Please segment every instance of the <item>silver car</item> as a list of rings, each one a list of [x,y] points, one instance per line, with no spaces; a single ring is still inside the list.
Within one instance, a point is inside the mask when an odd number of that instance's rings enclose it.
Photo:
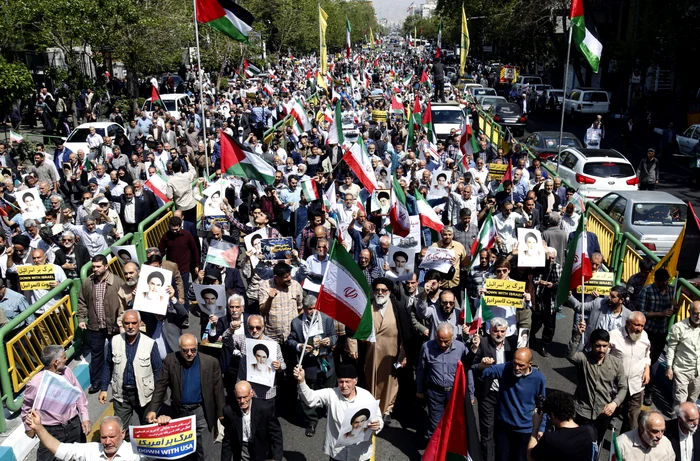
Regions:
[[[620,191],[618,192],[611,192],[599,199],[596,203],[599,208],[619,224],[621,232],[627,232],[636,238],[645,246],[661,258],[668,253],[681,232],[685,223],[687,215],[687,204],[673,195],[662,191]]]

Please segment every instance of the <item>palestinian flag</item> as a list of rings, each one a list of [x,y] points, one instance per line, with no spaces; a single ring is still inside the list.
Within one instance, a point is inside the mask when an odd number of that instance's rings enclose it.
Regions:
[[[231,0],[196,0],[196,20],[201,23],[206,23],[233,39],[240,42],[248,43],[248,37],[255,19],[252,14]]]
[[[367,189],[369,193],[373,193],[378,187],[375,173],[365,147],[362,137],[358,137],[358,141],[349,149],[348,149],[343,157],[343,159],[358,178],[363,186]]]
[[[490,209],[487,215],[483,222],[477,239],[473,242],[471,247],[472,263],[469,270],[475,269],[479,264],[479,253],[483,250],[492,248],[495,243],[496,231],[493,221],[493,214]]]
[[[246,59],[244,59],[244,63],[243,66],[246,77],[252,77],[260,74],[262,72],[259,68],[252,64]]]
[[[371,300],[369,296],[370,287],[362,271],[353,258],[338,241],[334,241],[330,251],[328,263],[316,304],[317,309],[343,324],[355,332],[354,339],[374,341],[374,333]]]
[[[420,100],[417,94],[416,96],[413,109],[412,115],[414,130],[419,131],[422,125],[421,115],[421,109]]]
[[[311,70],[307,70],[306,73],[306,79],[308,86],[312,87],[312,89],[315,85],[315,80],[313,76],[312,78]]]
[[[322,195],[323,203],[323,207],[324,211],[329,212],[334,204],[337,203],[335,182],[333,181],[327,191]]]
[[[166,195],[167,183],[166,179],[162,176],[160,172],[157,172],[151,176],[144,184],[153,194],[164,202],[162,203],[167,203],[171,201]],[[89,168],[89,161],[87,164],[86,168]],[[87,161],[87,155],[85,160]]]
[[[481,454],[480,445],[473,408],[467,392],[467,377],[462,362],[458,360],[452,393],[437,427],[430,440],[422,458],[423,461],[447,461],[460,460],[481,461]]]
[[[276,170],[255,153],[249,150],[232,137],[231,137],[221,130],[220,135],[221,170],[226,173],[233,176],[254,179],[269,184],[273,184]]]
[[[314,179],[310,179],[301,182],[301,189],[304,196],[308,202],[312,202],[321,198],[321,191]]]
[[[465,157],[469,155],[473,155],[473,151],[474,152],[471,140],[473,137],[473,135],[471,126],[466,120],[462,127],[462,130],[460,136],[460,140],[459,144],[460,150]]]
[[[421,123],[422,127],[426,130],[427,134],[427,139],[433,144],[437,143],[434,131],[433,123],[432,118],[432,111],[430,101],[428,101],[426,109],[422,117]]]
[[[400,97],[396,95],[393,95],[391,101],[391,113],[403,114],[404,108],[403,104]]]
[[[442,34],[443,24],[442,20],[440,20],[437,38],[436,49],[436,59],[439,59],[441,56],[441,50]]]
[[[394,234],[404,237],[408,236],[410,232],[410,221],[406,203],[406,198],[403,190],[395,176],[393,179],[393,186],[391,198],[390,219],[393,234]]]
[[[405,86],[403,87],[410,86],[414,76],[414,72],[412,71],[402,80],[402,85]]]
[[[158,90],[155,85],[152,85],[151,98],[151,100],[152,106],[159,105],[160,107],[164,107],[164,105],[160,96]]]
[[[221,240],[216,240],[212,239],[206,256],[206,262],[216,265],[229,268],[235,268],[237,259],[238,259],[239,249],[238,245]]]
[[[20,143],[24,140],[23,136],[18,133],[17,133],[12,130],[10,130],[10,140],[11,142]]]
[[[331,145],[335,144],[340,146],[342,152],[346,151],[348,147],[345,143],[344,135],[342,125],[342,115],[340,106],[340,102],[337,102],[333,114],[331,125],[329,129],[328,136],[326,142],[327,145]]]
[[[420,81],[421,85],[425,85],[430,91],[431,88],[431,84],[428,76],[424,69],[422,72]]]
[[[427,227],[439,233],[441,232],[444,226],[440,218],[428,203],[420,192],[416,188],[415,193],[415,197],[417,201],[418,215],[419,213],[421,226]]]
[[[602,52],[602,45],[598,39],[585,27],[584,9],[583,0],[572,0],[570,12],[571,25],[573,28],[572,37],[574,42],[586,59],[594,72],[597,73],[599,69],[600,60]]]
[[[566,259],[562,271],[557,293],[556,305],[561,306],[568,300],[569,292],[574,290],[584,282],[592,277],[592,266],[587,251],[587,233],[585,227],[585,222],[587,219],[587,213],[580,218],[577,230],[573,233],[575,234],[567,246],[566,253]]]
[[[295,119],[303,131],[307,131],[311,129],[311,123],[301,103],[297,100],[295,100],[290,111],[291,117]]]
[[[351,25],[348,18],[346,16],[346,55],[348,59],[350,58],[351,54]]]

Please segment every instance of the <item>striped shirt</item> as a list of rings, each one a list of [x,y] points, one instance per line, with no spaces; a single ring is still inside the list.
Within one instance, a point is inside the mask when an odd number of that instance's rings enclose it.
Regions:
[[[661,294],[656,284],[651,284],[642,289],[639,296],[638,305],[639,310],[646,315],[650,312],[660,312],[667,309],[672,308],[671,299],[671,292],[667,287],[666,294]],[[648,333],[665,333],[667,329],[668,318],[660,317],[647,317],[645,329]]]
[[[102,281],[98,281],[94,276],[93,278],[93,297],[97,316],[98,326],[99,329],[106,328],[105,312],[104,305],[104,300],[106,292],[107,282],[107,276]]]
[[[261,281],[258,293],[258,298],[261,309],[270,297],[270,292],[271,288],[277,289],[277,295],[272,299],[269,312],[265,317],[265,334],[279,343],[285,342],[291,330],[291,321],[300,314],[302,307],[302,287],[296,280],[292,280],[290,286],[283,288],[276,285],[274,278]]]

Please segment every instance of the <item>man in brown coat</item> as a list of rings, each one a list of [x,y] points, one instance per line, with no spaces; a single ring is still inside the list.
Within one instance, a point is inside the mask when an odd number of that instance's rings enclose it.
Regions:
[[[108,270],[108,260],[104,255],[98,254],[92,257],[93,274],[83,282],[78,301],[78,326],[83,330],[87,330],[87,334],[91,352],[90,369],[90,385],[89,394],[99,392],[101,384],[102,369],[104,365],[104,342],[120,332],[120,324],[123,311],[118,293],[125,281]]]

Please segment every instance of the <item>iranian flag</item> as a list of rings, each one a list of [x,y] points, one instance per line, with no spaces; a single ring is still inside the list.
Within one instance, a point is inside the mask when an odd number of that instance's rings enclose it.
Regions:
[[[346,16],[346,55],[348,59],[350,58],[351,54],[351,25],[348,18]]]
[[[574,290],[584,282],[592,277],[592,266],[587,251],[587,233],[585,229],[585,223],[588,214],[584,214],[579,221],[577,229],[567,246],[566,253],[566,259],[563,268],[558,288],[556,301],[558,306],[562,305],[568,300],[569,292]]]
[[[354,339],[373,341],[374,335],[371,300],[369,296],[370,287],[362,271],[353,258],[338,241],[334,241],[330,253],[327,267],[317,301],[316,308],[355,332]]]
[[[423,461],[451,461],[462,460],[481,461],[481,453],[475,418],[471,402],[467,393],[467,376],[461,361],[457,361],[452,393],[437,427],[430,440],[422,458]]]
[[[260,74],[262,72],[259,68],[252,64],[246,59],[244,59],[244,64],[243,66],[246,77],[252,77]]]
[[[263,87],[263,92],[265,93],[270,97],[272,97],[274,92],[274,88],[269,83],[265,83]]]
[[[403,104],[400,97],[396,95],[393,95],[391,101],[391,113],[394,113],[403,114],[404,109]]]
[[[314,179],[310,179],[301,182],[301,189],[304,196],[308,202],[311,202],[320,199],[322,194],[316,182]]]
[[[269,184],[273,184],[276,170],[255,153],[247,149],[235,139],[234,139],[221,130],[220,135],[221,170],[228,174],[233,176],[254,179]]]
[[[437,143],[434,131],[433,123],[432,118],[432,111],[430,101],[428,101],[426,109],[423,114],[421,122],[422,126],[426,130],[427,134],[427,139],[433,144]]]
[[[414,72],[412,70],[402,81],[402,85],[405,87],[410,85],[412,81],[414,76]]]
[[[478,238],[473,242],[471,247],[472,263],[469,270],[474,269],[479,265],[479,253],[483,250],[487,250],[493,247],[495,243],[496,231],[493,221],[493,214],[490,209],[482,224]]]
[[[473,155],[473,151],[474,152],[471,140],[472,140],[473,136],[471,125],[466,120],[462,127],[462,130],[460,136],[460,142],[459,144],[460,150],[465,157],[469,155]]]
[[[408,236],[410,232],[410,220],[407,208],[405,194],[396,177],[393,177],[393,186],[391,199],[390,218],[393,233],[402,237]]]
[[[503,183],[507,180],[513,181],[512,164],[512,157],[509,161],[508,167],[504,173],[503,177],[500,182],[498,189],[497,187],[497,192],[500,192],[504,190],[504,188]],[[511,193],[511,197],[512,199],[512,195]]]
[[[358,178],[363,186],[372,194],[378,187],[375,172],[372,166],[363,141],[361,137],[358,137],[358,141],[349,149],[348,149],[343,157],[344,160]]]
[[[622,454],[621,456],[621,451],[618,444],[617,436],[613,428],[611,439],[610,457],[609,458],[610,461],[623,461]]]
[[[296,98],[290,112],[291,117],[294,118],[301,128],[305,131],[311,130],[311,123],[302,105]]]
[[[420,83],[425,86],[429,89],[431,89],[431,84],[428,76],[424,69],[421,75]]]
[[[436,59],[439,59],[441,56],[441,50],[442,34],[443,24],[442,20],[440,20],[437,38],[436,49]]]
[[[572,0],[570,12],[571,25],[573,28],[572,37],[574,42],[586,59],[594,72],[597,73],[599,69],[600,60],[602,52],[602,45],[600,42],[585,25],[583,0]]]
[[[18,133],[17,133],[12,130],[10,130],[10,140],[11,142],[20,143],[23,141],[24,137]]]
[[[329,212],[334,204],[337,203],[335,182],[333,181],[327,191],[322,195],[323,203],[323,207],[324,211]]]
[[[232,0],[196,0],[196,20],[201,23],[206,23],[233,39],[240,42],[248,43],[248,37],[255,19],[252,14],[237,4]]]
[[[479,303],[476,312],[473,316],[471,312],[470,302],[466,294],[464,297],[464,307],[462,313],[464,324],[469,325],[469,329],[468,334],[471,335],[477,334],[484,322],[492,319],[493,315],[489,307],[486,303],[483,297],[479,297]]]
[[[172,201],[166,196],[167,183],[166,179],[162,176],[160,172],[157,172],[151,176],[144,184],[148,189],[152,191],[155,195],[165,203]],[[89,161],[86,165],[90,165]]]
[[[340,146],[342,152],[346,151],[348,147],[345,143],[344,135],[342,125],[342,115],[340,105],[340,101],[338,101],[335,106],[335,111],[334,109],[331,125],[329,129],[328,136],[326,142],[327,145],[336,145]]]
[[[419,213],[421,226],[427,227],[439,233],[441,232],[444,226],[441,220],[437,214],[420,193],[416,188],[415,197],[417,201],[418,215]]]

